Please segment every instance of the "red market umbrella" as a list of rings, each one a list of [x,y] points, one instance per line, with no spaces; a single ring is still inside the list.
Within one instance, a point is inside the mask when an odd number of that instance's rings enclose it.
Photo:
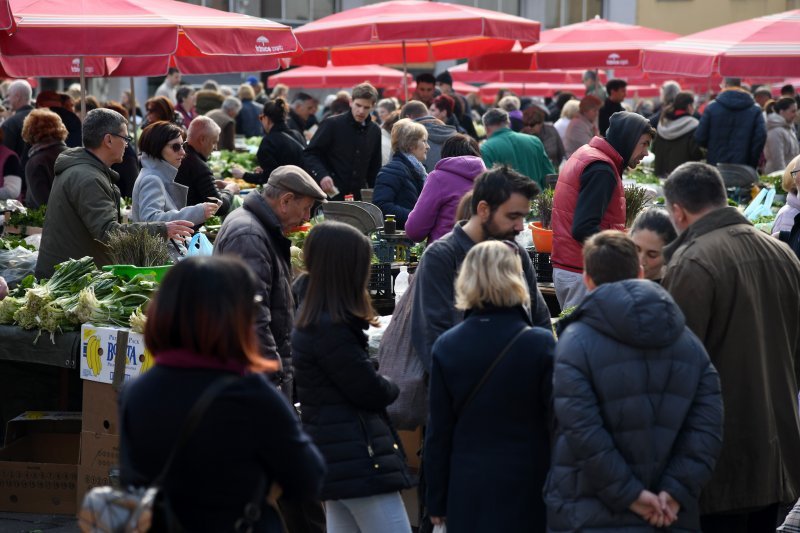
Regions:
[[[0,54],[7,56],[96,56],[113,57],[168,56],[194,57],[228,55],[262,57],[290,55],[298,51],[297,41],[290,27],[264,19],[226,12],[171,0],[0,0],[0,15],[10,8],[15,24],[13,31],[0,32]]]
[[[539,42],[518,52],[489,54],[470,60],[470,68],[502,70],[507,69],[526,70],[549,69],[603,69],[640,66],[642,49],[677,38],[678,34],[645,27],[612,22],[597,17],[592,20],[543,31]]]
[[[532,71],[526,70],[471,70],[471,63],[465,63],[449,69],[448,70],[454,80],[469,83],[515,82],[524,83],[581,83],[584,70],[559,70],[561,69]],[[607,75],[603,72],[599,72],[600,83],[605,83]]]
[[[331,88],[350,87],[366,81],[377,87],[398,86],[402,84],[404,75],[402,71],[377,65],[367,65],[338,67],[330,65],[326,67],[305,66],[272,75],[267,80],[270,87],[274,87],[277,83],[282,83],[292,87],[309,88]]]
[[[337,65],[417,63],[461,58],[489,52],[510,50],[516,41],[532,44],[538,41],[540,24],[535,21],[498,12],[462,5],[420,0],[393,0],[346,10],[306,24],[296,29],[295,33],[305,52],[301,57],[293,60],[293,64],[325,66],[328,60]]]
[[[751,19],[726,25],[678,38],[668,43],[650,47],[645,51],[643,65],[645,71],[693,76],[709,76],[715,73],[728,77],[784,77],[796,75],[800,68],[800,10],[792,10],[781,13]]]

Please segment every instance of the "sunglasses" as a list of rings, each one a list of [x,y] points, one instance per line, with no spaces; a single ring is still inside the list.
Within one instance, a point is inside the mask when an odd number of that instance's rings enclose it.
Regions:
[[[790,171],[790,174],[792,179],[796,179],[797,178],[797,174],[800,173],[800,169],[798,169],[796,170]]]
[[[178,142],[167,144],[167,147],[171,148],[174,153],[178,153],[182,151],[185,151],[185,142],[180,141],[182,142]]]

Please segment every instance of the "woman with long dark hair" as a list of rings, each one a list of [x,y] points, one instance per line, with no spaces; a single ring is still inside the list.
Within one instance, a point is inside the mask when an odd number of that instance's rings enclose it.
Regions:
[[[231,172],[234,177],[242,179],[251,183],[262,184],[266,183],[272,171],[279,166],[292,165],[303,167],[303,153],[306,143],[301,134],[295,130],[288,127],[287,122],[289,111],[287,104],[281,97],[264,104],[262,113],[258,116],[265,134],[262,139],[256,155],[259,167],[252,172],[247,172],[240,167],[234,167]]]
[[[325,469],[321,455],[297,422],[295,413],[264,374],[277,369],[277,364],[260,356],[254,328],[256,282],[249,268],[236,257],[189,258],[171,269],[146,311],[145,344],[155,359],[154,367],[130,382],[122,391],[120,403],[120,461],[123,486],[149,487],[162,471],[192,407],[204,391],[224,377],[237,377],[215,397],[167,473],[162,487],[184,531],[215,532],[232,531],[250,502],[260,502],[260,512],[252,531],[278,533],[283,531],[277,511],[266,503],[266,493],[276,494],[279,486],[285,498],[304,500],[318,496]]]
[[[655,172],[658,177],[665,178],[678,166],[689,161],[698,161],[702,159],[704,154],[695,138],[695,133],[700,121],[693,116],[695,110],[694,105],[694,94],[690,92],[679,92],[671,104],[667,105],[663,110],[657,128],[657,133],[651,148],[655,156]]]
[[[296,390],[304,426],[322,452],[329,469],[322,490],[328,533],[411,533],[410,524],[399,491],[412,486],[401,444],[386,415],[386,407],[397,399],[399,387],[378,373],[367,352],[367,339],[364,330],[378,322],[367,289],[370,272],[372,251],[370,240],[353,227],[337,222],[325,222],[314,227],[306,239],[303,252],[308,274],[301,281],[303,295],[292,338]]]

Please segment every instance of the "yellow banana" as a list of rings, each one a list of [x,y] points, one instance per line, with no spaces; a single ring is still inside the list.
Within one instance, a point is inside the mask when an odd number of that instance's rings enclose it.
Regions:
[[[102,369],[102,364],[100,343],[99,339],[96,335],[92,335],[88,340],[86,353],[88,366],[91,369],[94,376],[98,376]]]
[[[154,359],[149,349],[145,348],[144,351],[142,364],[140,368],[140,375],[150,369],[153,365]]]

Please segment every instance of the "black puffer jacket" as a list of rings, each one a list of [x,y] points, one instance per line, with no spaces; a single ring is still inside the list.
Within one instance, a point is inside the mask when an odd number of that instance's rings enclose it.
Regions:
[[[367,354],[366,322],[354,318],[347,323],[333,324],[327,314],[323,314],[319,322],[313,326],[294,330],[292,340],[297,397],[301,404],[303,425],[326,459],[328,470],[322,494],[322,500],[364,497],[401,490],[413,486],[413,480],[407,470],[400,441],[389,424],[385,408],[397,398],[399,390],[396,385],[377,373]]]
[[[649,532],[655,530],[627,508],[644,488],[655,493],[665,490],[681,505],[678,521],[669,529],[673,531],[699,531],[698,499],[703,486],[709,480],[721,448],[723,412],[719,377],[699,339],[686,327],[683,314],[667,292],[652,281],[628,280],[602,285],[590,293],[569,318],[557,344],[554,377],[554,408],[557,419],[556,436],[545,493],[548,515],[548,530],[552,532]]]
[[[305,139],[296,131],[288,128],[285,123],[276,123],[262,139],[257,152],[257,160],[262,171],[258,173],[254,172],[246,172],[244,176],[245,180],[251,183],[263,184],[267,183],[269,176],[277,167],[285,165],[294,165],[302,167],[304,150],[306,146]]]

